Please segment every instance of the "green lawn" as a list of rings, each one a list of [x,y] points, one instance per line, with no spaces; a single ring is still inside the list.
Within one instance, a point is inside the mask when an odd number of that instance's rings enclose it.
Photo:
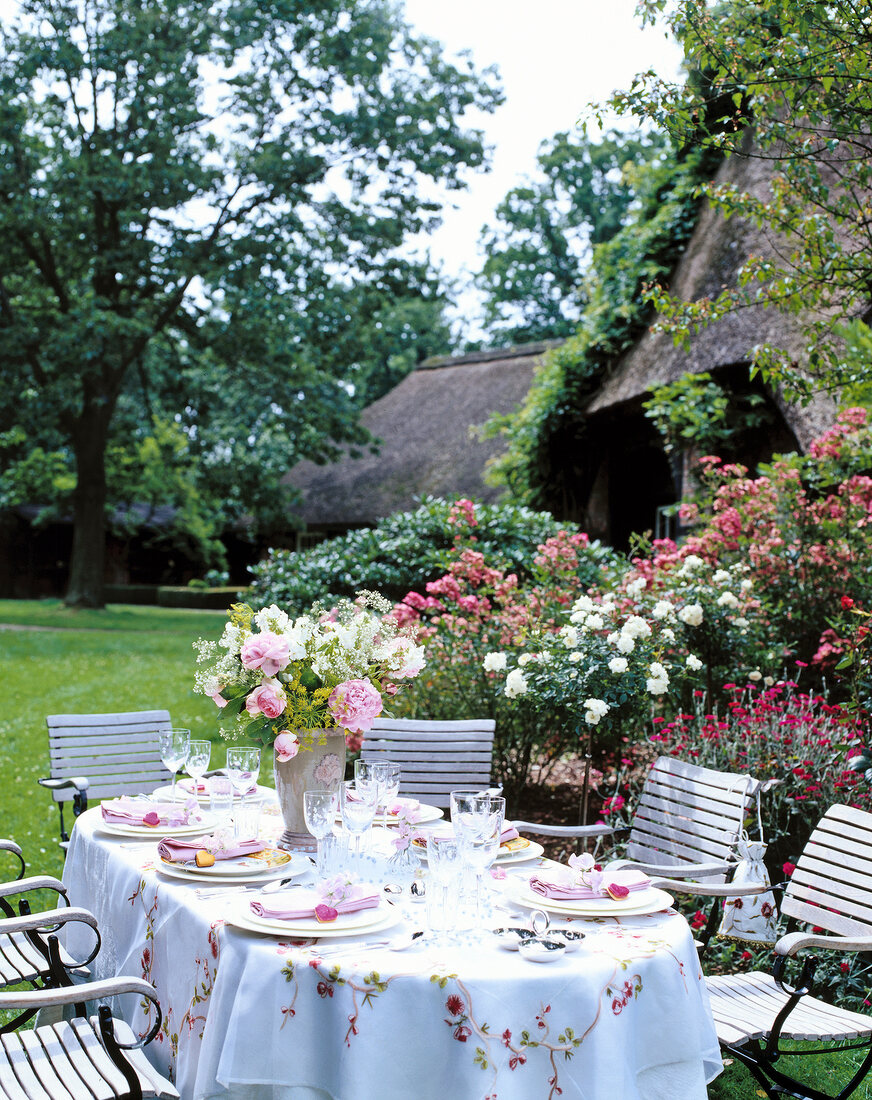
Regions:
[[[217,747],[211,764],[223,763],[223,746],[217,737],[217,712],[211,701],[193,693],[194,656],[193,643],[199,636],[217,638],[223,629],[225,613],[116,605],[102,611],[68,610],[58,601],[0,601],[0,680],[3,702],[0,718],[0,758],[3,822],[0,832],[20,843],[32,869],[60,876],[63,857],[58,845],[57,811],[49,794],[37,785],[37,778],[47,772],[47,742],[45,716],[52,713],[100,712],[168,708],[175,725],[189,727],[196,737],[210,739]],[[752,1100],[763,1095],[744,1068],[734,1063],[710,1086],[709,1100]],[[833,1089],[828,1070],[824,1067],[816,1073],[818,1088]],[[864,1085],[854,1093],[854,1100],[872,1100],[872,1088]],[[261,778],[271,783],[268,767]]]

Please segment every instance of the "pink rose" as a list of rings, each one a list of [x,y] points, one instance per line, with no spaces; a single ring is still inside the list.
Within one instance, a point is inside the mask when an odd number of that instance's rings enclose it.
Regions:
[[[250,670],[260,668],[266,676],[273,676],[289,664],[289,644],[287,639],[268,631],[247,637],[242,646],[240,656],[243,666]]]
[[[277,759],[281,762],[286,762],[292,759],[298,754],[300,747],[300,743],[298,737],[290,731],[286,730],[279,733],[274,742],[274,749]]]
[[[254,716],[260,713],[271,719],[275,719],[284,712],[286,700],[283,694],[279,694],[271,684],[264,683],[249,694],[245,702],[246,709],[250,715]]]
[[[224,698],[219,689],[211,694],[209,696],[220,709],[226,706],[228,701]]]
[[[352,732],[364,733],[371,729],[374,720],[382,711],[383,705],[382,696],[368,679],[352,679],[337,686],[329,697],[328,706],[331,714],[336,724]]]

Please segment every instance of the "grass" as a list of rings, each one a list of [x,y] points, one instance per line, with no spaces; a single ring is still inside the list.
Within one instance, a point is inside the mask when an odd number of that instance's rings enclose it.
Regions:
[[[0,682],[4,686],[0,714],[0,786],[3,815],[2,833],[21,844],[30,868],[60,877],[64,858],[58,843],[58,812],[49,794],[38,786],[37,779],[47,771],[46,714],[101,712],[168,708],[174,723],[220,747],[214,703],[193,693],[194,655],[192,644],[199,636],[218,638],[225,620],[224,612],[113,605],[102,611],[67,609],[57,600],[25,601],[0,600],[0,623],[22,629],[0,629]],[[763,1094],[744,1067],[734,1062],[709,1087],[709,1100],[755,1100]],[[833,1088],[832,1058],[830,1064],[809,1069],[818,1089]],[[853,1095],[854,1100],[872,1100],[872,1087],[863,1084]],[[213,755],[212,765],[223,762],[223,745]],[[836,1071],[842,1080],[851,1075],[843,1066]],[[841,1063],[855,1056],[848,1053],[835,1059]],[[5,862],[0,867],[0,877],[8,869]]]

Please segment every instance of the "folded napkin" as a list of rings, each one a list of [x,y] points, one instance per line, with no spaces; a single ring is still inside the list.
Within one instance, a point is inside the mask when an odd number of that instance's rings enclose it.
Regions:
[[[579,882],[567,875],[551,878],[535,875],[530,878],[529,883],[531,890],[547,898],[555,900],[588,900],[609,897],[617,899],[625,896],[629,893],[647,888],[650,884],[650,878],[643,872],[636,870],[617,870],[610,873],[606,871],[597,874],[601,876],[598,885],[590,885]]]
[[[183,825],[199,819],[195,815],[193,818],[187,807],[177,802],[154,802],[143,799],[135,799],[123,797],[106,801],[101,804],[101,812],[103,820],[110,823],[119,823],[154,827]]]
[[[503,828],[500,839],[501,844],[504,844],[511,840],[517,839],[520,835],[515,827],[510,824],[506,824]]]
[[[421,803],[417,800],[409,797],[399,797],[387,803],[379,804],[376,811],[378,815],[388,814],[390,816],[395,816],[401,813],[416,810],[420,807]],[[359,801],[360,799],[356,792],[353,791],[348,793],[347,797],[352,801]]]
[[[270,895],[266,901],[254,900],[250,902],[250,909],[256,916],[277,920],[295,920],[315,918],[326,923],[336,919],[336,915],[354,912],[378,906],[380,899],[380,893],[364,893],[363,888],[340,901],[328,901],[313,888],[309,889],[296,888],[292,891],[278,892]]]
[[[265,844],[259,839],[241,840],[229,839],[214,835],[208,835],[199,837],[182,839],[164,838],[158,843],[158,853],[161,859],[172,862],[189,862],[195,860],[197,852],[204,851],[208,852],[217,860],[224,860],[261,851]]]
[[[187,793],[200,797],[209,795],[210,789],[209,783],[201,779],[196,781],[192,778],[186,778],[178,781],[176,785]],[[257,792],[257,784],[253,783],[244,793],[245,797]],[[216,771],[214,775],[223,775],[223,773]],[[234,788],[234,797],[239,797],[236,793]]]

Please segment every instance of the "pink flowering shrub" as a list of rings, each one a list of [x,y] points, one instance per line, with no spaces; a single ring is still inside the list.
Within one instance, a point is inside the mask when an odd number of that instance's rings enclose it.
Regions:
[[[457,527],[445,574],[426,584],[423,592],[410,591],[393,611],[400,626],[417,626],[419,639],[427,646],[427,667],[394,711],[398,716],[413,714],[432,719],[492,717],[496,720],[495,781],[502,782],[509,798],[514,799],[527,782],[534,766],[540,774],[564,752],[577,750],[577,738],[556,721],[548,721],[521,700],[511,700],[496,688],[500,669],[486,666],[486,657],[510,649],[520,637],[538,627],[557,631],[574,599],[585,590],[591,575],[604,576],[586,534],[561,531],[538,546],[522,582],[516,573],[491,565],[475,543],[475,511],[460,501],[452,511]]]

